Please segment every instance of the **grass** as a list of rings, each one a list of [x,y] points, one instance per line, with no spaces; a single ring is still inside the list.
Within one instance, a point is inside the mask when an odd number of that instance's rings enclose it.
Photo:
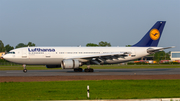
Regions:
[[[162,64],[156,65],[158,64],[154,65],[153,64],[151,65],[119,65],[115,64],[117,65],[102,65],[104,66],[100,65],[91,65],[91,68],[98,69],[135,69],[140,68],[138,69],[143,68],[180,68],[180,65],[178,64],[171,65],[167,64]],[[30,70],[47,70],[49,69],[45,67],[47,66],[39,65],[27,65],[27,69]],[[21,70],[24,68],[20,65],[18,66],[0,66],[0,70]],[[80,68],[84,68],[83,69],[87,67],[88,66],[84,65]],[[52,68],[55,69],[62,69],[60,68]]]
[[[0,66],[0,70],[22,70],[23,68],[23,66],[21,65],[17,66]],[[49,69],[45,67],[47,66],[27,66],[26,69],[31,70],[47,70]],[[54,68],[52,69],[56,69],[58,68]]]
[[[87,85],[91,86],[90,87],[90,99],[132,99],[153,98],[175,98],[180,97],[180,80],[100,80],[98,81],[65,81],[43,82],[6,82],[0,83],[0,97],[1,101],[10,101],[15,100],[19,101],[34,100],[82,100],[88,99],[87,96]]]

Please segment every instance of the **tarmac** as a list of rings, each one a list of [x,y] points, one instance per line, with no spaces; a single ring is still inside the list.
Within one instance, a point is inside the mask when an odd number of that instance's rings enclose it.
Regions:
[[[21,70],[4,70],[0,71],[0,82],[32,82],[51,81],[65,81],[84,80],[180,80],[180,68],[160,68],[158,69],[94,69],[94,72],[75,72],[71,69],[59,69],[53,70],[55,69],[43,70],[29,70],[27,71],[29,72],[25,73]]]
[[[160,69],[94,69],[94,72],[74,72],[73,69],[61,69],[53,70],[55,69],[51,70],[53,69],[47,70],[28,70],[27,73],[25,73],[21,70],[4,70],[0,71],[0,77],[15,76],[24,76],[22,77],[27,76],[31,76],[29,77],[34,76],[95,76],[112,75],[110,76],[117,75],[178,75],[176,74],[180,75],[180,68],[162,68]]]

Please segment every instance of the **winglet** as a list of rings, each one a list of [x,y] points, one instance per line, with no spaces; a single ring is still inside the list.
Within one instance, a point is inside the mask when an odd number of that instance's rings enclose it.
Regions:
[[[146,34],[139,42],[132,46],[133,47],[157,47],[158,44],[162,34],[164,26],[165,26],[166,21],[157,21],[154,25]]]

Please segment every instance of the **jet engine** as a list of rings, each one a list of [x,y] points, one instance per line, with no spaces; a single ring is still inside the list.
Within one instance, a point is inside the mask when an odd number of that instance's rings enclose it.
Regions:
[[[67,60],[63,60],[61,63],[61,67],[64,69],[71,69],[78,68],[83,65],[82,64],[80,61],[79,61],[75,59],[65,59]]]
[[[60,68],[62,66],[60,65],[46,65],[46,68]]]

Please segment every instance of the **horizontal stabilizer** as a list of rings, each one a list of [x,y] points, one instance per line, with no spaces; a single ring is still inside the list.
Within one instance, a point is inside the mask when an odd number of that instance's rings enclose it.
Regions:
[[[148,54],[149,53],[152,53],[160,51],[163,51],[164,49],[175,48],[175,46],[171,46],[171,47],[160,48],[156,49],[151,48],[147,49]]]

